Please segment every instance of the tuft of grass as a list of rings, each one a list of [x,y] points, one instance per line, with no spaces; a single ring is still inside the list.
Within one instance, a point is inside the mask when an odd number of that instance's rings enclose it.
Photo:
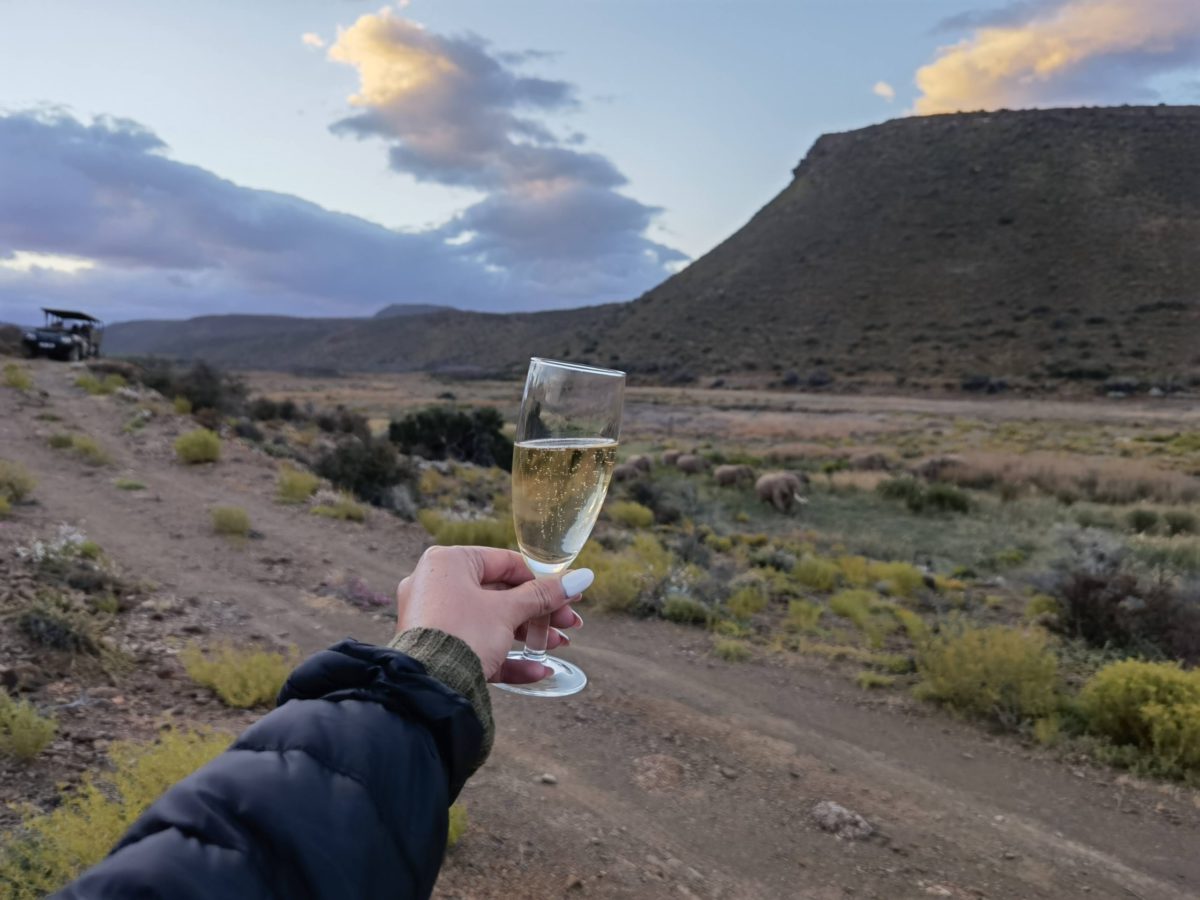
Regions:
[[[12,508],[12,504],[6,496],[0,495],[0,518],[7,517],[10,513]]]
[[[824,608],[813,602],[801,599],[792,599],[788,605],[788,612],[784,622],[785,628],[790,631],[801,632],[811,632],[815,630],[824,612]]]
[[[215,463],[220,459],[221,442],[219,436],[215,432],[205,428],[200,428],[184,434],[177,438],[174,445],[177,457],[182,462],[189,465],[194,464]]]
[[[220,754],[229,743],[229,736],[209,731],[167,731],[153,744],[122,742],[113,745],[108,753],[113,765],[111,772],[85,775],[82,784],[49,813],[28,812],[18,829],[0,836],[0,893],[7,900],[36,900],[63,887],[88,868],[101,860],[146,808],[168,788]]]
[[[186,648],[180,656],[187,672],[195,682],[214,691],[226,705],[237,708],[266,707],[273,703],[289,673],[299,661],[297,650],[293,646],[286,654],[241,648],[229,644],[223,644],[206,653],[196,646]]]
[[[32,377],[27,369],[17,363],[9,362],[3,367],[3,381],[5,386],[22,392],[26,392],[32,389],[34,385]]]
[[[458,843],[469,827],[469,820],[465,803],[458,801],[449,807],[447,844],[447,848],[451,849]]]
[[[172,405],[175,413],[179,415],[190,415],[194,409],[191,401],[187,396],[178,395],[173,398]]]
[[[22,465],[16,462],[0,459],[0,497],[14,504],[21,503],[30,495],[36,486],[36,481]]]
[[[245,537],[250,533],[250,521],[248,515],[243,508],[231,506],[216,506],[211,509],[211,517],[214,532],[221,535]]]
[[[432,535],[434,543],[445,546],[462,545],[475,545],[508,548],[516,548],[516,537],[513,523],[510,518],[498,519],[453,520],[447,519],[434,511],[426,509],[418,513],[418,521]]]
[[[895,630],[897,623],[894,617],[886,615],[891,609],[890,605],[881,602],[879,597],[871,591],[860,589],[848,589],[834,595],[830,600],[830,610],[836,615],[849,619],[866,635],[871,646],[880,647],[888,634]]]
[[[281,503],[290,504],[299,504],[306,503],[311,496],[315,494],[320,484],[320,480],[316,475],[287,464],[280,467],[277,483],[277,498]]]
[[[31,642],[42,647],[72,653],[81,653],[95,656],[100,654],[100,646],[94,624],[89,618],[70,606],[65,597],[43,595],[16,615],[16,628]]]
[[[338,496],[336,500],[330,503],[324,503],[314,506],[311,510],[311,514],[327,518],[358,522],[363,522],[366,518],[366,508],[354,500],[353,496],[343,491]]]
[[[1159,523],[1159,515],[1157,511],[1147,508],[1136,508],[1131,510],[1126,514],[1125,521],[1130,531],[1139,534],[1145,534],[1153,531]]]
[[[655,595],[669,574],[674,564],[673,556],[652,533],[644,532],[636,535],[630,546],[618,552],[606,551],[594,542],[587,544],[577,560],[577,565],[592,568],[597,579],[588,591],[589,600],[601,608],[620,611],[632,608],[641,600]]]
[[[639,503],[631,501],[618,501],[611,504],[606,511],[608,516],[612,521],[631,529],[642,529],[651,527],[654,522],[654,514],[651,509]]]
[[[133,479],[123,478],[119,478],[114,483],[119,490],[128,491],[140,491],[145,489],[146,485],[139,481]]]
[[[665,599],[662,610],[662,617],[668,620],[682,624],[705,624],[712,618],[712,611],[706,604],[701,601],[682,593],[672,593]]]
[[[1169,510],[1163,513],[1163,520],[1170,536],[1196,534],[1199,529],[1197,515],[1185,510]]]
[[[836,588],[841,575],[841,570],[836,563],[817,556],[808,555],[803,557],[792,570],[793,577],[802,585],[812,590],[820,592],[831,592]]]
[[[924,574],[914,566],[908,563],[900,562],[871,562],[868,567],[868,573],[877,583],[881,583],[886,586],[889,593],[893,596],[909,598],[915,595],[924,584]]]
[[[87,435],[58,433],[50,436],[48,443],[51,448],[69,450],[87,464],[98,467],[109,464],[111,460],[110,455],[94,439]]]
[[[1030,598],[1025,607],[1024,616],[1026,620],[1032,621],[1044,616],[1058,616],[1062,610],[1059,601],[1051,595],[1039,593]]]
[[[48,445],[53,449],[69,449],[73,443],[73,439],[70,434],[62,433],[54,433],[47,440]]]
[[[30,702],[13,699],[4,691],[0,689],[0,757],[14,758],[23,762],[33,759],[49,744],[56,730],[56,724],[52,718],[42,716]]]
[[[993,626],[984,628],[964,627],[948,628],[925,644],[918,657],[918,668],[923,680],[917,689],[920,696],[942,703],[963,714],[993,720],[1009,728],[1054,712],[1058,705],[1058,676],[1057,659],[1051,651],[1043,631]]]
[[[752,653],[744,642],[736,639],[719,638],[714,641],[713,650],[714,654],[726,662],[740,662],[748,660]]]
[[[928,635],[928,627],[920,615],[902,606],[894,605],[887,608],[911,640],[918,644],[926,639]]]
[[[119,389],[127,386],[126,378],[117,373],[110,373],[101,380],[88,371],[79,375],[75,381],[75,385],[85,390],[91,396],[102,396],[111,394]]]
[[[883,688],[887,688],[893,686],[896,680],[894,676],[885,675],[867,670],[858,673],[855,680],[859,687],[866,690]]]
[[[766,609],[768,601],[766,594],[760,586],[751,584],[742,587],[732,594],[726,601],[726,606],[731,614],[738,619],[748,619]]]

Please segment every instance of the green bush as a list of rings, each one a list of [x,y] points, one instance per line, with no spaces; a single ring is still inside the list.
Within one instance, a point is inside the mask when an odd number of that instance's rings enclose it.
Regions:
[[[892,605],[887,608],[911,640],[916,643],[922,642],[928,635],[928,627],[920,615],[899,605]]]
[[[883,480],[877,485],[876,491],[881,497],[891,500],[902,501],[912,509],[919,509],[923,499],[923,492],[921,484],[915,479],[910,477],[899,477]]]
[[[710,620],[712,613],[709,607],[701,601],[682,593],[672,593],[665,598],[662,609],[662,617],[668,620],[682,624],[705,624]]]
[[[913,565],[902,562],[872,562],[868,569],[870,577],[886,586],[891,595],[908,598],[914,596],[923,585],[925,577],[923,573]]]
[[[3,371],[5,386],[23,392],[30,391],[33,387],[34,383],[28,370],[18,364],[10,362],[5,364]]]
[[[181,415],[190,415],[193,410],[192,403],[186,396],[178,395],[174,397],[172,405],[175,413]]]
[[[341,493],[334,501],[317,505],[311,509],[311,513],[321,517],[346,521],[363,522],[366,518],[366,508],[355,501],[349,493]]]
[[[951,627],[927,642],[918,655],[918,669],[922,677],[918,692],[926,698],[940,702],[961,713],[993,720],[1011,728],[1019,724],[1054,712],[1058,704],[1058,671],[1056,658],[1049,648],[1046,636],[1042,631],[993,626],[989,627]]]
[[[5,499],[14,504],[22,502],[31,494],[36,485],[35,481],[24,466],[16,462],[0,459],[0,497]]]
[[[220,459],[221,441],[219,437],[214,431],[204,428],[199,428],[179,436],[174,443],[177,459],[186,464],[196,464],[215,463]]]
[[[66,597],[46,594],[40,597],[16,615],[16,628],[30,641],[38,646],[71,653],[82,653],[95,656],[100,654],[100,646],[95,630],[95,625],[86,615],[71,605]]]
[[[321,456],[314,467],[316,474],[332,483],[335,487],[350,491],[361,500],[378,505],[385,505],[391,488],[403,482],[415,481],[415,471],[407,461],[402,462],[392,445],[386,441],[359,437],[346,437],[334,448]]]
[[[788,605],[788,612],[784,622],[785,628],[790,631],[803,632],[809,632],[815,630],[824,612],[824,608],[810,601],[801,599],[792,599]]]
[[[608,516],[611,520],[628,528],[637,529],[650,528],[654,523],[654,515],[652,510],[638,503],[631,501],[618,501],[609,505],[606,511]]]
[[[870,644],[875,647],[881,646],[886,636],[897,628],[897,623],[894,617],[890,615],[891,606],[881,602],[879,597],[870,591],[861,589],[850,589],[842,591],[830,598],[830,609],[834,614],[849,619],[867,636]]]
[[[146,808],[168,788],[220,754],[230,742],[228,736],[210,732],[165,731],[155,744],[117,743],[109,751],[113,771],[85,775],[82,784],[49,813],[28,813],[17,830],[0,836],[0,895],[8,900],[36,900],[63,887],[88,868],[101,860]]]
[[[402,420],[390,422],[387,436],[404,453],[434,460],[453,459],[487,467],[495,466],[511,472],[513,448],[512,441],[503,434],[504,423],[502,415],[496,409],[480,408],[467,412],[446,407],[430,407],[407,415]]]
[[[250,533],[250,520],[245,510],[239,507],[229,506],[216,506],[211,509],[211,518],[214,532],[221,535],[245,537]]]
[[[492,519],[456,520],[446,519],[432,510],[425,509],[418,514],[418,520],[434,539],[434,543],[445,546],[466,545],[473,545],[509,548],[516,548],[516,534],[511,518]]]
[[[200,685],[212,689],[226,705],[237,708],[264,707],[272,705],[288,675],[300,660],[294,646],[285,654],[236,647],[231,644],[224,644],[208,652],[192,647],[185,649],[181,657],[188,675]]]
[[[750,658],[750,650],[744,642],[736,639],[718,638],[713,642],[713,653],[726,662],[741,662]]]
[[[277,484],[277,498],[280,502],[288,504],[299,504],[306,503],[311,496],[315,494],[320,484],[320,480],[316,475],[285,463],[279,470]]]
[[[896,681],[895,677],[866,670],[858,673],[855,680],[859,687],[866,690],[891,687]]]
[[[6,517],[11,513],[12,505],[9,499],[5,495],[0,495],[0,518]]]
[[[577,560],[576,565],[591,568],[595,574],[595,581],[588,591],[589,601],[601,608],[615,610],[627,610],[638,604],[639,600],[650,610],[649,600],[655,595],[675,564],[672,555],[652,533],[638,533],[630,546],[617,552],[607,551],[594,542],[587,544]]]
[[[764,610],[769,600],[762,588],[756,585],[746,585],[734,592],[726,601],[726,605],[730,613],[737,619],[748,619]]]
[[[111,462],[111,457],[94,439],[87,435],[58,433],[50,436],[48,440],[49,446],[54,449],[66,449],[72,452],[87,464],[94,466],[103,466]]]
[[[14,699],[0,689],[0,755],[24,761],[32,760],[49,744],[56,730],[55,720],[40,715],[31,703]]]
[[[453,848],[469,828],[469,821],[466,807],[463,801],[455,802],[449,809],[448,822],[447,849]]]
[[[1032,621],[1043,616],[1057,617],[1062,611],[1059,602],[1055,597],[1045,594],[1036,594],[1027,602],[1024,612],[1025,619]]]
[[[144,490],[147,486],[143,483],[133,479],[122,478],[116,480],[115,485],[119,490],[130,491],[137,491]]]
[[[62,433],[54,433],[47,440],[48,445],[53,449],[69,449],[73,443],[73,439],[70,434]]]
[[[965,513],[970,511],[971,503],[967,494],[961,490],[951,485],[942,483],[935,483],[927,488],[924,494],[923,503],[917,511],[931,510],[937,512]]]
[[[1168,510],[1162,516],[1170,536],[1195,534],[1198,529],[1198,521],[1196,515],[1186,510]]]
[[[1131,531],[1141,534],[1153,531],[1159,522],[1159,516],[1156,510],[1145,508],[1135,508],[1127,513],[1125,520],[1128,527]]]
[[[1200,670],[1185,671],[1177,664],[1125,660],[1108,665],[1095,674],[1080,693],[1079,706],[1089,731],[1104,737],[1118,746],[1130,746],[1143,754],[1147,767],[1162,774],[1177,776],[1200,775]]]
[[[803,585],[812,590],[822,592],[830,592],[835,589],[840,578],[841,570],[834,562],[817,556],[805,556],[797,563],[792,572],[793,577]]]

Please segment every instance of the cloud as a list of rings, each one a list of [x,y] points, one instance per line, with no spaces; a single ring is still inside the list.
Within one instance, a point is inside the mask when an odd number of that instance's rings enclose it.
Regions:
[[[360,315],[392,302],[444,303],[465,308],[494,309],[554,304],[559,296],[528,290],[446,242],[441,231],[401,233],[350,215],[334,213],[294,196],[238,186],[203,169],[169,159],[164,143],[149,130],[130,120],[101,117],[85,123],[60,110],[38,110],[0,116],[0,248],[0,320],[27,321],[39,305],[81,306],[105,318],[168,317],[236,311],[315,315]],[[86,260],[92,265],[69,270],[47,263],[64,257]]]
[[[1158,99],[1150,81],[1163,73],[1197,68],[1200,60],[1200,4],[1194,0],[1044,0],[1018,3],[988,14],[971,13],[948,21],[974,29],[971,37],[939,50],[936,60],[918,70],[915,82],[921,91],[913,109],[917,114],[927,114],[965,110],[1122,102],[1144,102]]]
[[[880,97],[890,103],[895,99],[895,89],[888,83],[884,81],[878,81],[872,86],[872,91],[875,95]]]
[[[620,192],[628,181],[609,158],[580,148],[585,139],[572,128],[560,137],[549,118],[578,109],[578,91],[567,82],[526,74],[521,67],[548,57],[538,51],[496,52],[478,35],[441,36],[387,9],[362,17],[341,32],[329,50],[330,59],[356,68],[361,86],[348,102],[359,111],[333,125],[334,133],[386,142],[390,167],[425,182],[476,189],[485,196],[439,229],[443,236],[490,271],[498,270],[514,290],[614,299],[631,297],[670,274],[686,256],[645,236],[660,211]]]
[[[326,44],[325,40],[319,35],[313,32],[307,32],[301,35],[301,42],[306,46],[317,49],[324,48]]]

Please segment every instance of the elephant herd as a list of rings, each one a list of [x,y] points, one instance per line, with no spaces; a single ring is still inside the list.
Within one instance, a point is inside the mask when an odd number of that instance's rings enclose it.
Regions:
[[[746,487],[753,484],[760,500],[770,504],[780,512],[790,513],[796,504],[806,503],[801,491],[809,480],[806,474],[781,471],[766,472],[758,477],[752,467],[743,464],[717,465],[711,475],[720,487]],[[660,459],[662,465],[676,469],[690,475],[706,474],[712,464],[702,456],[673,449],[662,452]],[[641,454],[630,458],[614,468],[613,481],[631,481],[647,476],[652,469],[653,461],[649,455]]]

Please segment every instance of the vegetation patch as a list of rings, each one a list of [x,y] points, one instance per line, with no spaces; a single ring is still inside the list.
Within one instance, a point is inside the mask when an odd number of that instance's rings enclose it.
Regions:
[[[136,479],[124,478],[119,478],[114,483],[119,490],[128,491],[140,491],[146,489],[146,485]]]
[[[291,465],[286,464],[280,467],[277,483],[277,498],[281,503],[290,504],[300,504],[307,503],[310,497],[314,496],[320,485],[320,478],[310,472],[299,469]]]
[[[211,509],[210,513],[214,532],[220,535],[240,537],[247,537],[251,529],[249,517],[244,509],[234,506],[216,506]]]
[[[857,685],[865,690],[888,688],[895,684],[896,677],[882,674],[868,670],[864,670],[857,674],[855,680]]]
[[[237,708],[266,707],[273,704],[288,675],[299,661],[298,651],[293,647],[285,654],[237,647],[231,644],[223,644],[207,652],[193,646],[184,650],[181,657],[188,675],[200,685],[212,689],[226,705]]]
[[[317,503],[311,508],[311,513],[321,517],[347,521],[361,522],[365,521],[367,512],[365,507],[354,500],[353,496],[345,492],[338,492],[329,497],[317,495]]]
[[[465,545],[476,545],[516,549],[516,531],[510,517],[500,519],[450,519],[432,510],[420,510],[418,521],[432,535],[435,544],[446,546]]]
[[[179,436],[174,443],[176,455],[180,462],[190,465],[212,463],[218,462],[221,450],[221,441],[219,436],[212,430],[205,428],[199,428]]]
[[[616,501],[606,506],[606,513],[609,519],[618,524],[631,529],[642,529],[651,527],[654,523],[654,514],[652,510],[642,504],[632,501]]]
[[[63,796],[61,803],[48,813],[29,812],[18,828],[0,837],[0,895],[11,900],[36,900],[56,891],[103,858],[140,815],[162,792],[220,754],[229,745],[230,736],[208,731],[166,731],[154,744],[116,743],[109,749],[112,771],[85,775],[81,786]]]
[[[3,382],[5,386],[22,392],[26,392],[32,389],[34,384],[31,374],[26,368],[16,363],[10,362],[3,366]]]
[[[56,730],[56,725],[53,718],[42,716],[30,702],[13,698],[0,689],[0,757],[8,757],[24,762],[33,759],[50,743]]]
[[[389,423],[388,438],[404,453],[432,460],[452,459],[487,467],[496,466],[510,472],[512,465],[513,443],[503,434],[504,422],[500,412],[491,408],[478,408],[469,412],[446,407],[430,407],[407,415],[402,419]]]
[[[643,532],[636,535],[629,545],[619,550],[606,550],[596,542],[588,542],[577,561],[578,565],[590,568],[595,572],[596,580],[588,591],[589,600],[604,609],[619,611],[625,610],[658,611],[656,603],[665,583],[675,564],[674,557],[653,534]]]
[[[0,498],[11,504],[18,504],[25,501],[32,493],[36,485],[36,481],[26,468],[17,462],[0,459]]]
[[[714,641],[713,648],[714,655],[727,662],[740,662],[748,660],[752,654],[746,643],[740,640],[727,638],[718,638]]]
[[[707,624],[712,617],[712,610],[703,602],[686,594],[677,592],[668,595],[664,601],[661,613],[662,617],[668,620],[682,624]]]
[[[122,375],[115,373],[110,373],[102,379],[98,378],[93,374],[89,372],[78,375],[74,384],[86,391],[91,396],[103,396],[111,394],[119,389],[127,386],[127,381]]]

